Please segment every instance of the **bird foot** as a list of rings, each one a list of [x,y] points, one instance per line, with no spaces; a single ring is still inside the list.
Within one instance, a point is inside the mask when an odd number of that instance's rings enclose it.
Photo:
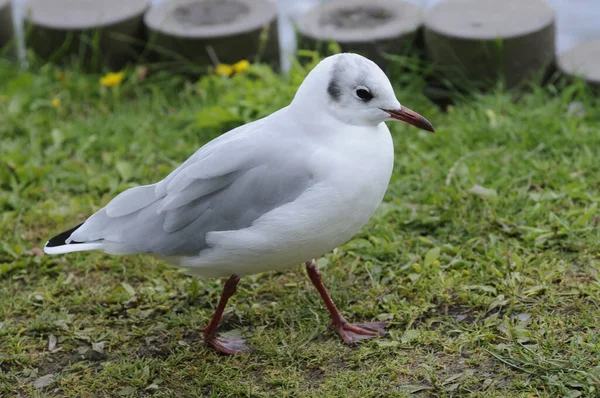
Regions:
[[[353,344],[361,340],[387,336],[388,334],[384,329],[386,325],[386,321],[378,321],[380,322],[363,323],[359,324],[345,323],[337,326],[338,332],[346,344]]]
[[[235,355],[249,353],[254,349],[242,338],[230,337],[217,337],[211,338],[205,337],[204,340],[206,343],[211,345],[218,351],[224,354],[231,355]]]

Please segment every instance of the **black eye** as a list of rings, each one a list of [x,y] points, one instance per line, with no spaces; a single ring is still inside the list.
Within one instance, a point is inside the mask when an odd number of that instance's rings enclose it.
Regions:
[[[362,100],[366,102],[367,102],[373,99],[373,94],[372,96],[371,92],[366,89],[361,88],[357,90],[356,91],[356,95]]]

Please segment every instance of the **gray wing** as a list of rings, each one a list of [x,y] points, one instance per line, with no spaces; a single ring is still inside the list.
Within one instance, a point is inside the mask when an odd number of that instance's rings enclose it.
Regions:
[[[206,145],[166,178],[157,184],[136,187],[125,191],[116,197],[104,208],[93,215],[71,235],[67,241],[84,242],[100,241],[105,243],[105,251],[112,253],[153,253],[167,256],[196,255],[206,247],[205,237],[208,232],[242,229],[248,227],[261,216],[278,207],[294,200],[312,184],[312,177],[300,154],[295,155],[280,148],[275,152],[268,150],[268,145],[258,145],[246,132],[231,135],[235,130]]]

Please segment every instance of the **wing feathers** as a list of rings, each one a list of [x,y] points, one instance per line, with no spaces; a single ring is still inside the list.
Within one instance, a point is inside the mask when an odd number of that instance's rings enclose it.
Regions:
[[[196,255],[207,246],[206,235],[212,231],[236,230],[246,228],[262,216],[277,207],[294,200],[314,183],[314,179],[305,162],[306,153],[297,153],[297,138],[280,139],[275,147],[268,134],[257,139],[256,134],[267,134],[256,128],[261,124],[249,124],[217,138],[199,150],[163,180],[156,184],[137,187],[125,191],[116,197],[104,208],[92,216],[70,236],[70,240],[86,243],[93,241],[102,243],[102,248],[108,253],[154,253],[162,255]],[[263,143],[258,149],[257,142]]]
[[[139,210],[149,205],[158,199],[155,194],[155,185],[146,185],[131,188],[117,195],[106,207],[106,215],[112,218],[121,217]]]
[[[192,182],[182,190],[176,194],[168,194],[162,201],[158,211],[161,212],[178,208],[206,195],[208,195],[232,183],[235,178],[236,173],[230,173],[220,177],[215,177],[208,179],[198,179]]]

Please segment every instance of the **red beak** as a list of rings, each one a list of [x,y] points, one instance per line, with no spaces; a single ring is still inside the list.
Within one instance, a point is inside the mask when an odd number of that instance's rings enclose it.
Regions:
[[[397,120],[410,124],[418,128],[429,131],[433,133],[434,129],[431,123],[425,118],[419,114],[403,106],[400,110],[383,110],[388,113],[389,113],[390,117]]]

